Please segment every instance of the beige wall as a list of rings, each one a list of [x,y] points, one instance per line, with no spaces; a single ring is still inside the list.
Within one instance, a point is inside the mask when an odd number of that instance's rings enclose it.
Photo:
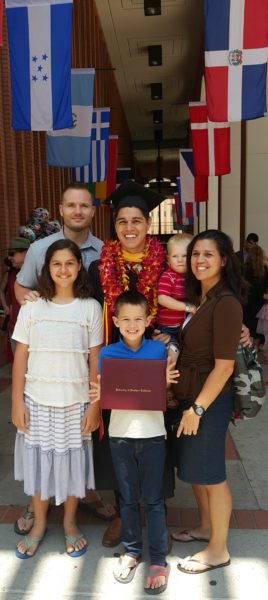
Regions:
[[[268,116],[257,120],[247,122],[247,142],[246,165],[246,233],[255,232],[259,235],[260,240],[260,244],[268,253]]]

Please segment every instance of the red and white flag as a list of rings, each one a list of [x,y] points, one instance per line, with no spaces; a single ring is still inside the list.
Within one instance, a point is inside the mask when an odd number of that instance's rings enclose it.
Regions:
[[[193,154],[193,149],[180,149],[179,153],[180,167],[181,187],[182,203],[193,203],[204,202],[208,201],[208,177],[203,175],[195,175],[194,167]]]
[[[108,155],[107,172],[107,176],[106,181],[107,179],[106,197],[109,197],[116,188],[117,165],[118,155],[118,136],[110,135],[108,142]]]
[[[230,124],[226,122],[211,122],[208,118],[207,104],[204,102],[198,102],[194,103],[189,103],[189,108],[192,136],[192,140],[194,163],[194,169],[195,175],[202,175],[213,176],[222,175],[230,173]]]

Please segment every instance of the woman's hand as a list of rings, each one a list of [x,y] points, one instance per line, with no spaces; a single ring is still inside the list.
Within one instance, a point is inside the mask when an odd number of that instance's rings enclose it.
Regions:
[[[183,411],[183,415],[179,426],[177,432],[176,436],[179,438],[181,434],[188,435],[196,435],[199,427],[200,419],[202,417],[198,417],[195,413],[192,407],[190,407],[190,409]]]
[[[166,380],[167,386],[177,383],[178,379],[180,375],[179,371],[176,368],[175,370],[176,364],[176,363],[172,361],[171,357],[168,357],[167,359],[166,376]]]
[[[15,427],[20,431],[27,434],[27,430],[29,426],[29,411],[27,407],[26,406],[24,401],[18,402],[15,403],[13,400],[12,413],[12,422]]]

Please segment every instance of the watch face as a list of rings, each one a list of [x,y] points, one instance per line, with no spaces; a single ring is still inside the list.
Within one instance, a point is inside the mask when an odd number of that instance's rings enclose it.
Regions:
[[[203,407],[196,405],[194,405],[194,411],[197,415],[198,416],[202,416],[204,413],[205,412]]]

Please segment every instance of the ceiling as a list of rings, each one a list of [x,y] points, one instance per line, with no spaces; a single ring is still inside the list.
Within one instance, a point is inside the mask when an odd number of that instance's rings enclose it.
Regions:
[[[135,157],[142,169],[146,163],[155,162],[159,153],[166,165],[178,160],[178,148],[187,144],[189,118],[188,113],[188,101],[199,100],[202,74],[202,54],[203,32],[202,10],[203,0],[161,0],[161,15],[145,16],[143,0],[95,0],[119,90],[129,127]],[[148,66],[148,46],[162,45],[162,66]],[[151,83],[162,83],[163,96],[161,100],[151,100]],[[163,125],[154,124],[152,110],[163,110]],[[162,130],[163,141],[156,144],[154,129]]]

